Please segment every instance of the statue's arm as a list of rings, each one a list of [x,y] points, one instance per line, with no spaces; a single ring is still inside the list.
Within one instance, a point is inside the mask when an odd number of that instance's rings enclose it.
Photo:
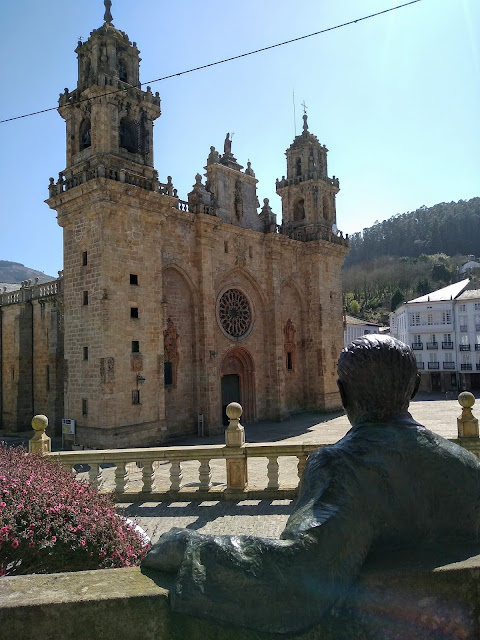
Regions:
[[[310,478],[307,471],[299,502],[303,518],[291,519],[281,541],[250,536],[210,536],[187,530],[174,529],[163,535],[144,561],[144,566],[150,566],[165,571],[178,571],[170,596],[172,608],[177,611],[210,618],[259,630],[282,632],[293,632],[305,629],[319,622],[322,616],[345,591],[355,578],[371,545],[372,535],[371,524],[362,512],[362,501],[344,476],[342,484],[332,481],[330,464],[328,460]]]

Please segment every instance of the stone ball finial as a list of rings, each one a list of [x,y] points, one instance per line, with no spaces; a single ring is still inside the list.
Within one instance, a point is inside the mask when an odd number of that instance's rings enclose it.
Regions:
[[[34,416],[31,423],[32,427],[35,431],[45,431],[48,426],[48,420],[47,416],[43,415],[38,415]]]
[[[263,201],[265,206],[268,206],[269,204],[269,198],[264,198],[264,200]]]
[[[460,393],[458,397],[458,401],[460,405],[464,408],[472,408],[475,403],[475,398],[473,394],[467,391],[463,391],[465,392]]]
[[[233,402],[227,405],[226,411],[227,417],[231,420],[238,420],[241,416],[243,411],[242,407],[239,403]]]

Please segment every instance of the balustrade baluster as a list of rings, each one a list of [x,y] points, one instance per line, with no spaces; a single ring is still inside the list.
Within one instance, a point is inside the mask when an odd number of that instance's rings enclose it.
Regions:
[[[90,483],[93,487],[97,489],[100,487],[102,479],[102,470],[99,463],[95,463],[91,462],[90,464],[89,479]]]
[[[297,468],[297,472],[299,480],[301,480],[306,464],[307,458],[309,457],[305,454],[303,454],[297,456],[298,461]]]
[[[202,490],[208,490],[211,486],[211,475],[210,460],[201,460],[199,468],[199,472],[200,488]]]
[[[182,472],[181,465],[180,461],[171,461],[170,478],[170,491],[179,491],[181,483],[183,477]]]
[[[115,479],[115,492],[119,493],[123,493],[127,487],[128,481],[128,473],[125,462],[116,462]]]
[[[277,456],[268,456],[267,474],[268,478],[268,483],[267,487],[270,489],[279,489],[279,465]]]
[[[142,487],[142,491],[146,493],[152,492],[154,484],[155,478],[155,470],[153,466],[153,461],[143,462],[142,479],[143,483]]]

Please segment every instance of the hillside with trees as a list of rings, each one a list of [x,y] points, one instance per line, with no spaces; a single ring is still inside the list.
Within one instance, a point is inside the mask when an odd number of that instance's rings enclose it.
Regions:
[[[437,254],[444,254],[448,256],[478,254],[480,242],[480,197],[465,201],[441,203],[428,208],[423,206],[415,211],[396,215],[382,222],[377,222],[372,226],[350,236],[350,250],[345,262],[345,267],[384,256],[411,257],[418,257],[422,254],[430,255]]]
[[[422,207],[416,211],[398,215],[350,236],[350,252],[346,259],[343,271],[343,288],[344,306],[350,314],[372,321],[388,324],[388,313],[402,302],[440,288],[463,278],[458,271],[459,266],[466,262],[468,255],[480,255],[480,197],[456,203],[442,203],[429,208]]]

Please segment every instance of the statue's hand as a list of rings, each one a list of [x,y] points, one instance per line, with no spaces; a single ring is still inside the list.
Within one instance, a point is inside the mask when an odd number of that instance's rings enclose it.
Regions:
[[[158,542],[154,544],[142,562],[142,566],[159,570],[164,572],[171,573],[178,571],[183,559],[187,541],[190,531],[176,527],[165,533],[159,538]]]

